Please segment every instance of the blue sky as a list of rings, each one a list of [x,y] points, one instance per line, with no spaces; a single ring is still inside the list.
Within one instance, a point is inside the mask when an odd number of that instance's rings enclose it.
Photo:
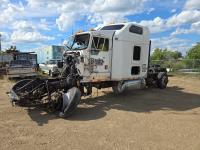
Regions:
[[[153,44],[153,48],[167,48],[171,50],[178,50],[184,53],[197,42],[200,42],[200,0],[76,0],[72,1],[66,0],[0,0],[0,32],[2,35],[2,46],[4,49],[10,47],[10,45],[16,45],[19,50],[28,51],[34,48],[45,46],[45,45],[60,44],[69,36],[80,29],[84,30],[108,24],[112,22],[134,22],[149,27],[151,34],[151,39]]]

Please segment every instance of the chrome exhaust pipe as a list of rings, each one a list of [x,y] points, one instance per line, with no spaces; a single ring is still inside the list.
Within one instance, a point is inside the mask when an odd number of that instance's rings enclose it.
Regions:
[[[124,89],[130,87],[140,88],[144,87],[145,83],[145,80],[143,79],[139,79],[141,80],[137,80],[125,81],[123,85],[122,84],[122,89]]]

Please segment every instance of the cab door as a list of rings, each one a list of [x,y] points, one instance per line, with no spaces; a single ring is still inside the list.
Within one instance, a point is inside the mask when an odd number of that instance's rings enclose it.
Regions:
[[[93,36],[92,39],[91,51],[90,56],[90,60],[91,76],[93,80],[103,81],[105,80],[109,80],[110,78],[110,72],[111,68],[110,63],[110,49],[109,38],[100,37],[96,36]]]

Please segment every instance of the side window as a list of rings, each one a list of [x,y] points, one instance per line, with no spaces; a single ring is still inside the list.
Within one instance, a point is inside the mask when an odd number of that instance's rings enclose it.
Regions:
[[[131,69],[131,75],[139,75],[140,73],[140,67],[138,66],[133,66]]]
[[[98,37],[93,37],[92,44],[92,49],[95,49],[96,50],[98,45],[99,39]]]
[[[102,50],[104,47],[104,38],[99,38],[99,43],[97,47],[97,50]]]
[[[129,28],[129,32],[142,35],[143,33],[143,28],[142,27],[138,27],[138,26],[133,25]]]
[[[139,46],[134,46],[133,53],[133,60],[139,61],[141,56],[141,47]]]
[[[108,51],[109,49],[109,39],[96,37],[93,37],[92,48],[93,50],[104,51]]]
[[[105,42],[104,49],[102,50],[107,51],[109,50],[109,39],[105,39]]]

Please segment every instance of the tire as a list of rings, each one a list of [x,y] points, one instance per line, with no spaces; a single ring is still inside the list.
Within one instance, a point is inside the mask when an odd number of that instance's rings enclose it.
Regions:
[[[67,91],[67,93],[64,93],[68,96],[67,97],[66,99],[64,95],[63,98],[63,106],[61,112],[59,114],[60,117],[65,118],[66,118],[72,115],[75,110],[76,110],[77,106],[79,103],[81,99],[81,93],[79,89],[75,87],[72,88]]]
[[[118,95],[123,93],[125,90],[125,88],[123,88],[123,81],[119,81],[116,86],[113,86],[112,88],[114,93]]]
[[[162,73],[162,75],[160,75],[160,79],[159,77],[157,83],[158,88],[163,89],[165,89],[167,87],[168,81],[168,77],[166,73]]]

